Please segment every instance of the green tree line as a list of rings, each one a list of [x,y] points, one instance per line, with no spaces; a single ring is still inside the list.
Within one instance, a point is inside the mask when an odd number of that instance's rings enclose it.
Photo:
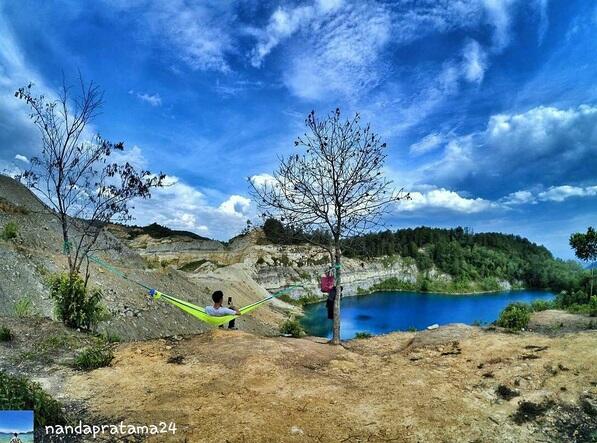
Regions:
[[[415,261],[420,272],[424,273],[433,267],[452,276],[457,284],[463,284],[464,288],[467,282],[481,282],[489,279],[505,280],[517,285],[529,288],[547,288],[557,291],[565,290],[575,291],[585,287],[586,274],[578,263],[573,261],[565,261],[555,258],[548,249],[519,236],[499,233],[473,233],[469,229],[460,227],[449,229],[418,227],[393,231],[389,230],[352,237],[343,241],[343,251],[345,256],[353,258],[368,259],[385,256],[411,257]],[[304,243],[304,234],[292,228],[286,227],[279,221],[270,219],[265,222],[263,229],[267,238],[275,244],[293,244]]]

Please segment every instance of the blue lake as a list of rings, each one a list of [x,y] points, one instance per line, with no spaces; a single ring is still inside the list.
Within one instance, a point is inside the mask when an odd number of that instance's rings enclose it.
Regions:
[[[419,330],[433,324],[463,323],[470,324],[477,322],[490,323],[496,320],[503,309],[512,302],[529,302],[535,300],[550,300],[554,298],[554,293],[543,291],[521,290],[469,295],[460,295],[433,293],[403,292],[379,292],[368,295],[343,298],[341,310],[341,339],[352,339],[357,332],[367,332],[375,335],[398,331],[404,331],[414,328]],[[309,335],[331,337],[332,331],[332,321],[327,319],[327,313],[325,302],[305,306],[305,315],[300,321]]]

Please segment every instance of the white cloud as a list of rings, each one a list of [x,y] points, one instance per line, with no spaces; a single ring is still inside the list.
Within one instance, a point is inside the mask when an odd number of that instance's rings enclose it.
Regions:
[[[226,214],[243,217],[246,217],[250,210],[251,200],[245,197],[237,195],[232,195],[218,207],[219,210]]]
[[[136,92],[135,94],[138,99],[155,107],[161,106],[162,102],[160,95],[157,93],[153,94],[143,93]],[[134,91],[129,91],[130,94]]]
[[[315,15],[315,8],[311,6],[302,6],[287,10],[279,6],[271,16],[268,24],[266,28],[263,32],[256,46],[251,53],[251,64],[255,67],[260,67],[265,56],[267,56],[280,42],[289,37],[299,29],[299,27],[307,24],[312,20]]]
[[[426,136],[418,142],[411,145],[410,148],[410,153],[414,155],[421,155],[427,153],[440,147],[444,141],[444,137],[440,134],[436,133],[433,133]]]
[[[472,40],[465,46],[463,55],[464,59],[463,69],[464,71],[464,77],[470,82],[482,83],[485,71],[487,67],[487,56],[479,43],[475,40]]]
[[[381,58],[382,51],[391,38],[391,15],[383,6],[372,4],[359,4],[347,4],[325,20],[320,14],[305,32],[300,33],[295,46],[289,52],[288,66],[283,74],[284,83],[295,96],[310,100],[316,100],[334,94],[354,100],[379,84],[384,74],[384,64]]]
[[[461,186],[465,183],[468,189],[474,189],[478,192],[499,188],[512,192],[538,185],[554,186],[573,177],[580,182],[593,179],[597,165],[597,106],[581,105],[576,108],[564,109],[540,106],[518,114],[500,114],[490,117],[485,130],[454,139],[445,150],[443,158],[427,167],[422,171],[426,181],[431,180],[441,186]]]
[[[487,68],[487,55],[484,49],[475,41],[471,40],[463,47],[462,56],[447,60],[436,71],[422,72],[419,76],[425,80],[421,84],[408,89],[420,91],[410,101],[409,105],[402,104],[398,111],[392,112],[394,121],[399,123],[389,123],[390,132],[396,135],[418,124],[451,97],[457,94],[463,81],[481,83]],[[393,103],[401,101],[392,96],[389,100]]]
[[[15,159],[28,164],[30,163],[29,159],[27,157],[20,154],[18,154],[14,156]]]
[[[526,190],[522,190],[511,193],[504,197],[500,200],[503,204],[507,206],[514,205],[519,205],[524,204],[535,203],[536,201],[535,195],[530,191]]]
[[[591,197],[597,195],[597,186],[581,187],[566,185],[556,186],[551,187],[545,191],[541,192],[537,195],[538,200],[549,201],[561,202],[572,197]]]
[[[265,173],[256,175],[250,177],[251,182],[257,186],[262,187],[266,185],[271,186],[275,184],[276,182],[273,176],[269,174]]]
[[[411,200],[403,200],[397,205],[398,211],[404,211],[409,212],[433,209],[447,210],[469,214],[477,213],[498,207],[495,203],[481,198],[466,198],[453,191],[444,188],[440,188],[422,192],[415,191],[410,193]]]
[[[500,202],[507,206],[527,204],[535,204],[538,202],[562,202],[570,198],[579,197],[592,197],[597,196],[597,186],[585,186],[560,185],[558,186],[552,186],[543,191],[537,192],[533,192],[528,190],[518,191],[510,194],[500,200]]]
[[[148,162],[146,158],[145,158],[141,149],[138,145],[134,145],[130,148],[126,147],[123,151],[112,151],[110,158],[110,162],[115,162],[121,164],[128,162],[136,168],[141,169],[148,169]]]
[[[187,0],[140,0],[135,2],[114,0],[104,0],[110,5],[120,11],[125,11],[135,15],[143,23],[142,30],[145,36],[151,36],[157,43],[169,46],[168,54],[173,55],[193,69],[226,72],[230,71],[230,66],[226,59],[227,55],[236,52],[234,34],[236,17],[232,3],[217,1]]]
[[[510,43],[511,37],[510,32],[511,18],[510,9],[516,2],[516,0],[483,0],[483,5],[485,9],[486,17],[487,22],[494,28],[493,41],[495,51],[501,51]]]
[[[310,5],[303,5],[292,8],[282,7],[278,7],[272,14],[267,25],[264,30],[258,30],[254,32],[258,37],[258,41],[256,45],[250,53],[251,63],[254,67],[260,67],[265,57],[277,46],[290,37],[302,28],[313,24],[316,29],[326,15],[337,11],[344,2],[341,0],[319,0]]]
[[[215,90],[217,93],[224,97],[231,97],[239,95],[241,93],[251,90],[256,90],[260,89],[264,87],[264,82],[260,81],[255,81],[247,80],[243,79],[225,82],[221,82],[219,78],[216,79]]]
[[[537,5],[536,6],[538,11],[539,17],[538,37],[538,41],[539,45],[541,45],[546,34],[549,26],[548,7],[548,0],[536,0]]]

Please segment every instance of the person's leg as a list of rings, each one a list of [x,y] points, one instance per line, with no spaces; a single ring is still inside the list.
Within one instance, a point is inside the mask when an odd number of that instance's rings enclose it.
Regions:
[[[228,327],[230,329],[234,329],[235,327],[235,319],[234,319],[229,322]]]

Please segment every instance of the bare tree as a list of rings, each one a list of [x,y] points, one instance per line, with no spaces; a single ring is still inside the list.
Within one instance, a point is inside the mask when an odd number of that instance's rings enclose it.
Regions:
[[[103,102],[103,92],[92,82],[86,84],[79,74],[79,83],[76,90],[64,81],[56,99],[34,95],[31,84],[16,91],[14,95],[28,105],[31,118],[41,135],[41,155],[31,159],[30,167],[18,177],[22,182],[42,196],[51,208],[54,216],[59,220],[71,278],[79,274],[82,265],[87,259],[88,254],[95,248],[103,228],[110,221],[130,221],[131,201],[136,198],[149,198],[151,189],[162,185],[164,174],[155,175],[145,170],[138,171],[130,163],[119,164],[111,161],[110,156],[116,151],[124,151],[123,143],[112,143],[93,133],[90,125],[101,109]],[[89,277],[87,260],[85,286]]]
[[[341,119],[340,110],[336,109],[323,120],[317,120],[314,111],[310,113],[305,122],[309,131],[295,141],[295,146],[305,151],[301,154],[296,154],[280,159],[280,164],[270,180],[258,183],[249,179],[252,191],[265,215],[276,217],[285,223],[307,233],[316,233],[316,236],[308,236],[307,240],[329,251],[334,266],[337,291],[334,307],[333,344],[340,344],[340,312],[341,264],[342,260],[341,239],[360,234],[378,225],[383,215],[391,208],[391,204],[410,197],[401,190],[397,191],[392,187],[392,182],[384,177],[382,171],[386,156],[386,146],[368,125],[361,127],[359,114],[345,121]],[[329,243],[313,240],[329,238]]]

